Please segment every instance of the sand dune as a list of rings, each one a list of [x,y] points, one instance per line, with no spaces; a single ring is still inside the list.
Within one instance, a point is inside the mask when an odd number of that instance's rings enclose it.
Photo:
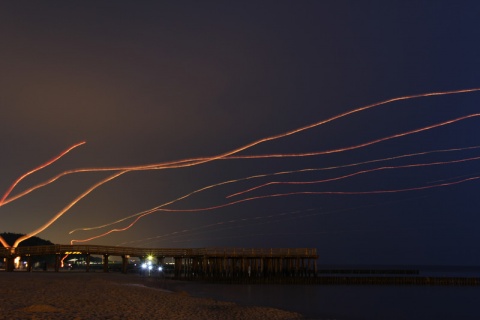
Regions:
[[[300,314],[266,307],[251,307],[241,306],[233,303],[192,297],[185,292],[168,291],[161,288],[157,280],[150,279],[136,275],[127,275],[112,273],[90,273],[16,272],[10,273],[0,271],[0,319],[74,319],[78,320],[91,319],[301,319]]]

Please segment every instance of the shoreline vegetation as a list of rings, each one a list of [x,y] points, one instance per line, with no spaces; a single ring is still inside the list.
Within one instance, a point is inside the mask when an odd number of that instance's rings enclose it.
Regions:
[[[115,273],[47,272],[0,272],[0,319],[72,319],[76,320],[93,319],[270,319],[303,319],[302,314],[268,307],[239,305],[232,302],[219,301],[214,299],[191,297],[187,292],[175,290],[175,281],[166,279],[162,281],[132,274],[128,275]]]

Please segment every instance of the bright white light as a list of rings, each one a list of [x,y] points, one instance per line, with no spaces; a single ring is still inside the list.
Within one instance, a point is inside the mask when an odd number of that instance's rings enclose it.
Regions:
[[[147,267],[147,264],[145,263],[144,263],[140,266],[144,269],[148,268]]]
[[[160,265],[158,268],[158,271],[162,271],[163,269]]]
[[[15,258],[14,261],[15,266],[17,269],[20,265],[20,258],[19,256]]]
[[[148,267],[149,270],[152,270],[153,266],[150,264]]]

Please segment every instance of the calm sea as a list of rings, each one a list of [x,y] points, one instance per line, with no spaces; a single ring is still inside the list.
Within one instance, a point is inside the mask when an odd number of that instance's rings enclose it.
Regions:
[[[207,297],[227,301],[231,301],[246,305],[269,306],[301,313],[308,319],[436,319],[480,319],[480,287],[402,286],[332,286],[310,285],[234,285],[212,284],[186,284],[182,289],[197,297]]]
[[[302,314],[308,319],[343,319],[347,320],[376,319],[480,319],[480,286],[473,287],[465,286],[387,286],[374,285],[362,286],[332,285],[277,285],[213,284],[182,282],[176,285],[177,289],[189,292],[192,296],[213,298],[219,300],[230,301],[245,305],[268,306],[297,312]],[[425,268],[420,275],[437,276],[480,276],[476,268]]]

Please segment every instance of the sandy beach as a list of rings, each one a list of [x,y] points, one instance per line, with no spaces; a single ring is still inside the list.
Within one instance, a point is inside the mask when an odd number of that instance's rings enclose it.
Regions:
[[[10,273],[0,271],[0,319],[74,319],[78,320],[89,319],[302,319],[301,314],[265,307],[240,306],[234,303],[202,298],[191,297],[185,292],[175,290],[173,286],[168,286],[170,290],[165,290],[165,281],[161,286],[158,279],[151,279],[137,275],[128,275],[113,273],[77,273],[63,272],[59,273],[49,272],[16,272]]]

